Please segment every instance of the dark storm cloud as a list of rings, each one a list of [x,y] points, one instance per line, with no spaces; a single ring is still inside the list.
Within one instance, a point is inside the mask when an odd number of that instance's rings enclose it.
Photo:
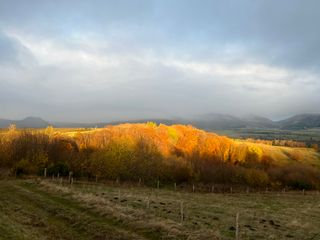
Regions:
[[[265,0],[219,1],[172,0],[152,1],[148,0],[92,1],[69,0],[47,1],[8,1],[0,0],[0,94],[2,117],[15,117],[27,114],[38,115],[49,119],[90,121],[121,118],[135,118],[156,116],[189,115],[208,112],[219,112],[235,114],[244,113],[264,114],[270,116],[284,116],[305,111],[318,112],[320,98],[317,93],[320,89],[319,74],[320,54],[320,30],[316,27],[320,19],[320,2],[315,0],[302,1],[294,0],[270,1]]]
[[[117,28],[120,34],[126,35],[126,30],[142,45],[157,48],[162,44],[177,51],[186,51],[178,46],[189,47],[194,43],[191,55],[207,57],[220,56],[221,52],[216,49],[230,45],[238,45],[251,53],[256,54],[256,58],[266,58],[265,61],[305,67],[319,64],[319,48],[320,32],[317,28],[317,24],[320,20],[320,2],[315,0],[304,1],[296,0],[268,1],[228,1],[166,1],[74,1],[2,1],[0,11],[3,27],[11,24],[27,31],[32,31],[40,35],[47,35],[54,38],[66,38],[75,31],[96,31],[103,35],[109,36],[110,28]]]

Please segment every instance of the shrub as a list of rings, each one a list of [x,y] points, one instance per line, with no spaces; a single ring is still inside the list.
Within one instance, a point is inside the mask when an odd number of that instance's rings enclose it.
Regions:
[[[290,188],[297,189],[312,189],[319,188],[320,176],[320,171],[314,167],[298,163],[290,165],[276,168],[275,168],[270,171],[270,176],[274,179],[272,180],[277,181],[281,182],[284,186],[292,187]]]
[[[248,185],[255,187],[264,187],[268,185],[270,183],[268,174],[265,172],[261,170],[255,169],[247,169],[244,171],[244,175],[245,181]]]
[[[68,176],[70,171],[70,170],[67,164],[62,162],[58,163],[57,163],[48,167],[47,172],[47,173],[49,176],[55,174],[53,175],[57,176],[59,172],[60,177],[61,176]],[[41,169],[40,175],[41,174],[42,174],[44,169]]]
[[[26,159],[22,159],[15,165],[14,169],[15,175],[20,176],[18,175],[29,174],[35,174],[37,171],[36,167],[29,161]]]

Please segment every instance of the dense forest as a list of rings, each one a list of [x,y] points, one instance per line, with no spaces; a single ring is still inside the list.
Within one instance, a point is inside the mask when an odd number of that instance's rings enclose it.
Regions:
[[[287,187],[295,189],[318,189],[320,185],[319,154],[313,149],[281,147],[271,146],[267,144],[233,140],[229,138],[200,130],[191,126],[181,125],[167,126],[150,122],[145,124],[124,124],[97,129],[87,130],[72,130],[64,131],[50,127],[42,130],[18,130],[13,126],[0,134],[0,165],[2,173],[6,172],[13,176],[30,175],[43,175],[45,168],[49,176],[67,176],[71,170],[74,176],[80,178],[87,178],[98,181],[103,180],[139,181],[145,184],[152,184],[159,180],[163,183],[188,183],[240,185],[254,187]]]

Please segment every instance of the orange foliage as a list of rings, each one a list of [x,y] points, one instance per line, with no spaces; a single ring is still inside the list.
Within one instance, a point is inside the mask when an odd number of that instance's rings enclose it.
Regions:
[[[40,133],[28,132],[19,134],[15,128],[0,136],[0,167],[8,167],[16,171],[20,169],[22,173],[30,173],[43,172],[44,167],[48,168],[48,173],[57,174],[67,174],[71,170],[75,175],[90,177],[97,179],[101,178],[112,179],[120,178],[126,180],[140,180],[150,182],[160,179],[164,181],[192,181],[245,184],[252,186],[266,186],[272,181],[279,181],[283,183],[294,182],[294,177],[302,179],[302,174],[291,174],[289,180],[279,177],[279,170],[271,171],[277,168],[275,159],[261,147],[261,143],[251,143],[240,141],[235,141],[229,138],[197,129],[189,125],[176,125],[168,126],[161,124],[148,123],[144,124],[123,124],[115,126],[108,126],[102,129],[89,130],[85,131],[63,132],[56,131],[51,127]],[[292,160],[301,159],[300,152],[291,151],[288,155]],[[304,168],[304,172],[310,171],[315,174],[318,170]],[[313,178],[311,185],[316,186]]]

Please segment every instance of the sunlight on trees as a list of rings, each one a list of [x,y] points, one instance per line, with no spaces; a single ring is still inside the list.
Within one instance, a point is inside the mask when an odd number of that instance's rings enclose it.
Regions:
[[[197,129],[191,126],[177,125],[167,126],[150,122],[145,124],[124,124],[93,130],[80,130],[72,129],[65,131],[57,130],[50,126],[43,130],[35,131],[22,131],[11,125],[8,130],[0,134],[0,168],[5,169],[10,169],[14,175],[29,174],[35,175],[43,173],[44,168],[48,168],[48,174],[67,176],[69,171],[74,172],[75,176],[96,179],[120,179],[126,181],[142,181],[146,183],[153,183],[159,180],[163,182],[193,182],[231,184],[241,184],[254,187],[262,187],[277,184],[281,184],[298,188],[302,187],[315,188],[319,186],[320,174],[318,169],[302,162],[303,156],[300,150],[286,148],[284,152],[291,162],[299,161],[300,165],[292,168],[288,165],[278,164],[278,160],[263,150],[261,141],[257,143],[234,140]],[[273,144],[267,144],[271,149]]]

